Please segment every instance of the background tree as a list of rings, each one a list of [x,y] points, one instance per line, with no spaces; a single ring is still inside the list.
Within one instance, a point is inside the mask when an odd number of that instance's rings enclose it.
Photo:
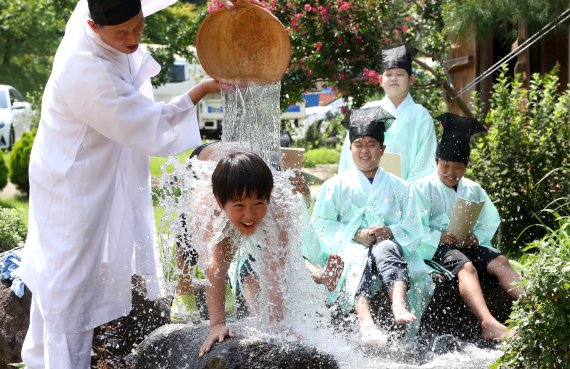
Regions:
[[[13,85],[23,93],[30,93],[43,89],[49,75],[55,51],[64,33],[65,24],[75,5],[76,0],[0,0],[0,83]]]

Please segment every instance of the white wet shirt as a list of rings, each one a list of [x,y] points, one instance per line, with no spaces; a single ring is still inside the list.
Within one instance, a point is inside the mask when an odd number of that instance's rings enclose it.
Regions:
[[[56,333],[72,333],[85,331],[126,314],[131,310],[131,275],[136,273],[144,276],[150,293],[156,296],[159,292],[154,257],[154,223],[150,189],[149,156],[165,156],[179,153],[200,144],[200,136],[194,107],[187,93],[166,104],[154,102],[149,78],[157,74],[160,68],[151,56],[141,50],[129,55],[121,53],[108,46],[87,25],[87,2],[80,0],[68,24],[65,35],[55,56],[52,73],[45,89],[40,124],[30,158],[30,197],[29,230],[21,268],[22,278],[38,300],[46,325]],[[160,1],[152,1],[153,11],[158,10]],[[143,2],[143,13],[147,15],[151,12],[145,6],[148,2]]]

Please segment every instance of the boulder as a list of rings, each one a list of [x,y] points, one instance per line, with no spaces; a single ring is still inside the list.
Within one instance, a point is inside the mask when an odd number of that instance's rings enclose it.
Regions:
[[[168,369],[172,368],[213,369],[280,369],[284,368],[293,369],[337,369],[338,365],[332,356],[320,352],[315,348],[296,342],[280,340],[273,338],[256,338],[246,337],[238,333],[235,338],[226,340],[213,346],[210,352],[199,358],[198,352],[208,332],[208,327],[204,325],[178,325],[163,326],[149,335],[138,348],[134,357],[134,369]]]
[[[448,280],[437,274],[432,274],[435,288],[433,297],[422,318],[419,335],[436,336],[451,335],[464,341],[472,342],[481,341],[481,329],[478,321],[465,304],[459,294],[458,279]],[[482,290],[490,311],[500,322],[505,323],[509,316],[513,300],[501,287],[496,279],[492,277],[487,277],[480,280]],[[398,327],[393,322],[389,297],[386,293],[379,293],[372,302],[371,307],[375,313],[375,318],[381,326],[392,331],[399,331]]]
[[[170,323],[170,309],[172,297],[168,297],[154,301],[146,299],[147,293],[143,278],[136,275],[132,277],[132,304],[133,308],[128,315],[114,320],[95,329],[93,344],[93,348],[97,356],[96,360],[100,367],[110,368],[127,368],[131,365],[129,356],[138,344],[153,331],[166,324]]]

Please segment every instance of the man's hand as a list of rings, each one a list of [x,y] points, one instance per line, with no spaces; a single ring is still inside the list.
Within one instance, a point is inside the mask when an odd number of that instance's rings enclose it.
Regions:
[[[209,352],[211,348],[216,342],[220,343],[227,337],[231,338],[235,336],[233,329],[229,328],[224,324],[218,324],[210,326],[208,336],[199,351],[199,356],[202,357],[205,353]]]
[[[235,5],[232,3],[236,0],[224,0],[226,1],[221,1],[225,8],[230,11],[232,15],[235,15],[236,11],[235,10]]]
[[[458,246],[459,242],[457,238],[457,237],[452,234],[447,232],[448,231],[443,231],[440,238],[440,244],[450,244],[454,246]]]

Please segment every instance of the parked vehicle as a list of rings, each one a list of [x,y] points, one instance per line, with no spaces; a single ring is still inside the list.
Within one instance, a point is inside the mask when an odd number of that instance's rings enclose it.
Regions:
[[[0,149],[10,150],[14,144],[24,132],[31,130],[32,114],[32,107],[30,103],[26,102],[22,95],[16,89],[11,86],[5,85],[0,85]]]

